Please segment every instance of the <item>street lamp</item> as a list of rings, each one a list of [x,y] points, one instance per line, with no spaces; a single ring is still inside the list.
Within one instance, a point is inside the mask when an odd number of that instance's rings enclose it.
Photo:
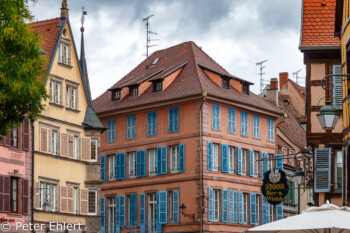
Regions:
[[[294,173],[294,178],[298,186],[298,214],[300,214],[300,185],[305,184],[305,175],[304,171],[300,170],[299,170]]]
[[[186,207],[184,203],[182,203],[180,207],[179,206],[182,215],[186,217],[190,218],[194,221],[192,222],[195,222],[195,214],[188,214],[184,213],[186,212]]]
[[[335,107],[333,105],[332,106],[330,101],[326,101],[326,105],[321,108],[319,114],[318,112],[317,117],[323,129],[328,130],[333,130],[336,125],[340,115],[337,111]]]

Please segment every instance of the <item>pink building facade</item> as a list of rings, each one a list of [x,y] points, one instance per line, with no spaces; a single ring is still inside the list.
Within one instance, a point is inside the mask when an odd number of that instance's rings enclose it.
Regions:
[[[4,137],[0,142],[0,223],[11,224],[11,230],[13,230],[16,223],[29,223],[31,220],[31,196],[32,158],[32,143],[31,122],[27,119],[19,126],[9,131],[8,135]],[[21,232],[19,228],[16,232]]]

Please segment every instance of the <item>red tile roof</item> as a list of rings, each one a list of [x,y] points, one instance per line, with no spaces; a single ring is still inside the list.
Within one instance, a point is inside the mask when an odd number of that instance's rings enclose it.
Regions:
[[[339,38],[334,36],[335,18],[335,14],[336,0],[304,0],[303,11],[302,28],[301,43],[301,47],[329,46],[340,46],[340,42]]]
[[[30,23],[28,26],[34,30],[39,36],[40,45],[41,49],[45,51],[46,53],[44,56],[48,63],[53,51],[57,36],[58,36],[59,31],[60,27],[58,25],[60,18],[55,18],[53,19],[52,19]]]
[[[162,69],[166,70],[170,67],[177,67],[187,63],[182,69],[176,78],[167,89],[161,92],[152,92],[152,85],[137,98],[130,98],[126,97],[119,101],[111,102],[111,92],[107,91],[93,101],[94,108],[97,113],[101,113],[134,106],[147,104],[200,94],[204,91],[207,91],[208,95],[214,95],[223,98],[229,99],[234,102],[238,102],[276,113],[280,113],[280,109],[263,98],[258,96],[251,92],[250,95],[244,95],[232,88],[228,90],[223,89],[211,81],[200,66],[201,65],[220,72],[228,74],[229,73],[204,52],[193,42],[185,42],[178,45],[162,50],[154,52],[149,58],[149,64],[152,64],[155,59],[159,58],[157,64],[146,69],[146,60],[142,62],[109,89],[117,88],[139,80],[143,77],[152,76],[151,74],[156,72]]]

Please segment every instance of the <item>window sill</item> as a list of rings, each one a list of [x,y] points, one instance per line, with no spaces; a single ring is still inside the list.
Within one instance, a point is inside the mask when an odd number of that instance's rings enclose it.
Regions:
[[[23,152],[23,150],[22,149],[11,146],[8,146],[8,149],[15,152]]]
[[[211,128],[211,130],[217,132],[221,132],[221,129],[217,129]]]
[[[137,137],[133,138],[127,138],[127,140],[135,140],[136,138]]]
[[[261,141],[261,138],[259,137],[254,137],[253,135],[253,139],[256,140]]]
[[[60,108],[64,108],[65,107],[60,104],[55,103],[53,102],[49,102],[50,105]]]
[[[8,215],[8,216],[15,217],[22,217],[22,214],[18,213],[13,213],[9,212]]]
[[[74,67],[69,64],[66,64],[62,62],[58,62],[58,64],[64,67],[71,69]]]
[[[241,137],[245,138],[249,138],[249,136],[248,135],[244,135],[240,134]]]
[[[78,110],[67,107],[66,106],[66,110],[69,111],[77,113],[80,113],[80,111]]]

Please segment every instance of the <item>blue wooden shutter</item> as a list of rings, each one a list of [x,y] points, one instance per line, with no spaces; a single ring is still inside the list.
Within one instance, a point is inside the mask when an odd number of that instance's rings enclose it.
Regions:
[[[228,220],[228,190],[223,190],[222,197],[222,222],[227,222]]]
[[[167,222],[167,191],[161,191],[157,192],[157,203],[160,203],[157,206],[158,212],[158,216],[157,214],[158,219],[158,223],[162,224],[166,224]]]
[[[136,226],[137,224],[137,194],[131,194],[130,197],[130,222],[131,226]]]
[[[179,144],[179,172],[185,172],[185,145],[183,144]]]
[[[283,170],[283,155],[281,154],[276,154],[276,168],[282,170]]]
[[[131,119],[129,115],[127,118],[127,139],[130,139],[131,137]]]
[[[315,193],[324,192],[328,192],[330,191],[331,165],[331,148],[315,148],[314,179],[314,189]]]
[[[121,195],[119,199],[120,201],[120,224],[121,226],[125,226],[125,197],[123,194],[122,197]]]
[[[254,152],[253,150],[249,150],[249,176],[254,176]]]
[[[234,223],[238,223],[238,202],[237,191],[233,191],[233,198],[234,206],[233,219]]]
[[[283,219],[283,202],[282,202],[276,205],[276,220],[280,220]]]
[[[168,112],[169,118],[169,132],[174,132],[174,109],[169,109],[169,114]]]
[[[245,123],[245,136],[248,136],[249,135],[248,128],[248,114],[246,113],[244,113]]]
[[[220,124],[220,106],[217,106],[216,121],[217,119],[217,128],[219,131],[221,127],[220,126],[221,122]]]
[[[265,224],[269,222],[269,213],[268,204],[267,200],[265,196],[262,196],[262,224]]]
[[[141,161],[141,151],[139,150],[140,151],[136,151],[136,177],[141,177],[141,164],[142,166]]]
[[[229,223],[234,223],[234,192],[235,191],[231,190],[229,192]]]
[[[141,175],[142,177],[146,176],[146,150],[142,150],[141,153]]]
[[[244,120],[245,122],[244,118],[244,114],[245,113],[241,112],[240,116],[241,128],[240,126],[241,130],[241,135],[245,135],[245,129],[244,126],[245,128],[244,123],[245,125]]]
[[[213,221],[213,190],[214,189],[210,188],[208,190],[208,221]]]
[[[212,129],[216,129],[216,114],[215,105],[212,105]]]
[[[101,233],[105,233],[105,197],[101,197],[100,200],[100,229]]]
[[[232,110],[230,109],[228,109],[228,131],[229,133],[233,133],[233,129],[232,124],[233,126],[232,115]]]
[[[179,108],[175,108],[174,111],[174,116],[175,114],[174,119],[174,130],[175,132],[179,131]]]
[[[243,192],[238,192],[238,203],[239,219],[239,224],[243,224],[243,203],[244,205],[243,200]]]
[[[267,170],[268,163],[267,158],[268,157],[266,152],[262,152],[261,155],[261,175],[263,179],[264,177],[264,175]]]
[[[101,159],[100,157],[101,161],[100,174],[100,178],[102,182],[105,181],[106,181],[106,157],[105,155],[101,155]]]
[[[337,76],[335,75],[340,75],[342,74],[341,65],[333,65],[333,102],[333,106],[337,109],[342,109],[343,100],[342,93],[342,76]]]
[[[172,222],[175,223],[179,223],[179,190],[173,190],[172,193]]]
[[[137,123],[136,120],[136,116],[133,116],[132,119],[132,138],[136,138],[136,131],[137,133],[136,129],[137,131],[136,127]]]
[[[260,138],[260,117],[257,117],[257,138]]]
[[[116,141],[116,119],[113,119],[112,122],[112,141]]]
[[[256,225],[256,215],[257,217],[256,213],[257,211],[256,204],[256,194],[254,193],[250,193],[250,222],[252,225]]]
[[[235,148],[237,149],[237,174],[240,174],[238,175],[242,174],[242,148],[240,147]]]
[[[162,168],[161,164],[162,158],[162,149],[163,148],[159,147],[157,149],[157,175],[163,174],[162,173]]]
[[[221,158],[222,164],[222,172],[227,173],[229,172],[229,157],[228,152],[229,148],[228,145],[222,144],[222,151],[221,149],[222,155],[222,160]]]
[[[162,153],[161,166],[162,174],[167,174],[167,146],[163,146],[162,149],[161,155]]]
[[[121,167],[120,172],[120,179],[125,179],[125,153],[121,153],[120,156],[120,169]]]
[[[111,122],[112,124],[111,120],[107,120],[107,142],[111,142],[111,137],[112,139],[111,134],[112,136],[111,131],[112,129]]]
[[[139,202],[140,214],[139,212],[140,216],[140,233],[145,233],[146,231],[146,219],[145,202],[145,195],[146,194],[142,193],[140,194],[139,195]]]
[[[121,164],[120,160],[121,162],[121,153],[117,153],[116,156],[115,161],[116,159],[116,180],[120,180],[121,178],[121,173],[122,171]]]
[[[153,123],[152,121],[153,125],[152,123],[152,129],[153,135],[156,135],[157,133],[157,112],[153,112]]]
[[[213,161],[212,157],[213,159],[212,152],[212,142],[209,142],[208,140],[207,145],[207,168],[210,172],[212,169]]]
[[[120,219],[120,196],[115,196],[115,201],[116,205],[115,212],[115,218],[116,232],[119,232],[120,230],[120,224],[121,226]]]
[[[151,113],[147,113],[147,136],[151,136],[153,135],[152,132],[152,122],[153,114]]]

